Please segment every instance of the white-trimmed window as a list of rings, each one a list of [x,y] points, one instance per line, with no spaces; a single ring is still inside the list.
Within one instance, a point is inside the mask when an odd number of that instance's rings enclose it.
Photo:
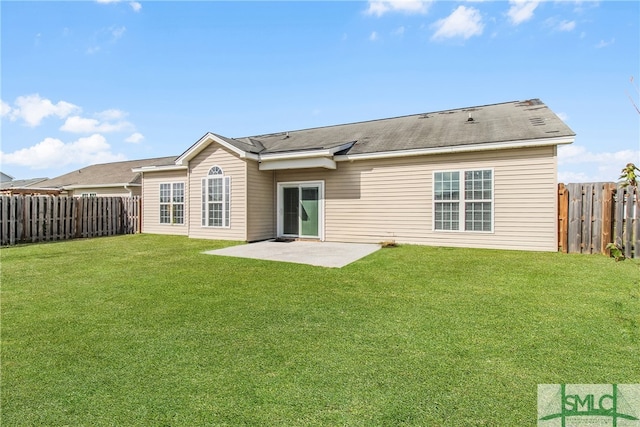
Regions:
[[[230,194],[231,188],[229,176],[225,176],[223,171],[219,166],[214,166],[209,171],[207,177],[202,179],[202,227],[230,227]]]
[[[160,224],[184,224],[184,215],[185,211],[184,207],[185,195],[185,185],[181,182],[176,183],[160,183],[160,190],[159,202],[160,208]]]
[[[452,171],[434,172],[434,230],[441,231],[470,231],[493,232],[493,171],[489,169],[476,170]]]

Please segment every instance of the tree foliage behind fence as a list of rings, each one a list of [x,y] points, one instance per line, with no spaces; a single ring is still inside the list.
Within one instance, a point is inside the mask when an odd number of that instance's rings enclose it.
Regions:
[[[137,197],[96,197],[82,198],[63,196],[44,196],[15,195],[11,196],[0,196],[0,245],[5,246],[26,243],[126,234],[133,234],[141,231],[141,199]]]
[[[597,253],[608,254],[607,244],[612,243],[617,244],[627,258],[640,258],[640,207],[637,191],[631,187],[621,188],[613,182],[605,183],[587,183],[559,184],[558,191],[558,209],[559,219],[558,242],[559,250],[571,253]]]

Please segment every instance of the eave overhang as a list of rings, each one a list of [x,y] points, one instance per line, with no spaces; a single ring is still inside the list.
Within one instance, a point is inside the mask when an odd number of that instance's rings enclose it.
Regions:
[[[183,170],[187,170],[188,168],[187,166],[177,165],[166,165],[162,166],[146,166],[132,169],[132,172],[136,173],[155,172],[168,171]]]
[[[336,169],[336,164],[334,158],[336,153],[350,148],[356,142],[354,141],[329,148],[269,153],[260,154],[260,159],[259,170],[266,170],[297,169],[314,168]]]
[[[380,152],[355,154],[334,155],[335,162],[373,159],[403,157],[455,153],[496,150],[505,149],[561,145],[574,143],[575,135],[571,136],[537,139],[520,140],[478,144],[471,144],[445,147],[425,148],[404,150]]]
[[[121,188],[132,187],[141,187],[141,184],[129,183],[111,183],[107,184],[86,184],[66,185],[59,188],[66,190],[70,190],[90,188],[116,188],[123,187]]]

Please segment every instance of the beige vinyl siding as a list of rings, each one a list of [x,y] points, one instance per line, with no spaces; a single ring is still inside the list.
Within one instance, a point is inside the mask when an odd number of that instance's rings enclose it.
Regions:
[[[276,208],[274,173],[273,171],[260,171],[258,162],[252,161],[247,161],[247,192],[248,196],[247,201],[247,241],[254,241],[275,238],[276,230],[275,216]]]
[[[329,241],[376,242],[391,240],[401,243],[425,244],[429,245],[553,251],[557,250],[556,227],[556,169],[555,146],[469,153],[339,162],[336,171],[316,169],[277,172],[277,181],[325,180],[325,239]],[[492,169],[494,184],[494,232],[433,231],[433,172],[438,171],[470,169]]]
[[[67,194],[70,196],[81,197],[83,193],[95,194],[98,197],[121,197],[140,196],[142,193],[141,187],[138,186],[125,189],[123,185],[122,187],[109,187],[87,188],[78,188],[71,190],[69,190]]]
[[[247,241],[246,224],[247,219],[246,214],[246,163],[236,155],[217,143],[212,143],[189,162],[189,216],[189,236],[195,238],[230,240]],[[230,227],[203,227],[201,222],[202,216],[202,202],[201,198],[202,186],[202,179],[207,177],[209,170],[214,166],[218,166],[223,170],[224,176],[231,176],[230,209]]]
[[[187,182],[187,170],[172,171],[144,172],[143,183],[143,219],[142,232],[152,234],[187,235],[188,229],[188,219],[187,212],[189,212],[189,186]],[[181,182],[185,183],[185,224],[160,224],[160,184],[165,183],[173,183],[176,182]]]

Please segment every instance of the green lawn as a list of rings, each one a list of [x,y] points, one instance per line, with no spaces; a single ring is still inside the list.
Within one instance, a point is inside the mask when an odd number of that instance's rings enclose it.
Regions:
[[[385,249],[346,267],[338,269],[205,255],[200,252],[231,244],[169,236],[135,235],[7,248],[1,250],[1,426],[119,426],[130,425],[177,426],[535,426],[538,383],[637,383],[640,378],[640,264],[636,259],[617,263],[603,256],[406,246]]]

